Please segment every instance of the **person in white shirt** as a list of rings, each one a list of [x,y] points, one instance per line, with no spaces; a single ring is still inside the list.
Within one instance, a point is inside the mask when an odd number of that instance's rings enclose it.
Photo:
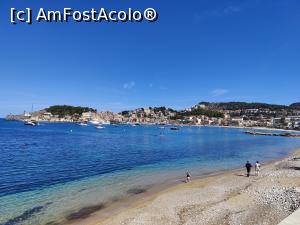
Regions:
[[[258,160],[255,165],[255,175],[258,176],[260,172],[260,166],[261,166]]]

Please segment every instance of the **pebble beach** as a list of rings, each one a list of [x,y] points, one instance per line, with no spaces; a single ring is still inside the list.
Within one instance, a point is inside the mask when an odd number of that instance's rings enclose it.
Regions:
[[[259,176],[254,176],[254,169],[249,179],[245,174],[244,169],[231,171],[220,174],[194,180],[189,183],[184,183],[183,181],[179,184],[157,193],[149,197],[141,197],[140,200],[110,214],[107,211],[105,217],[100,212],[92,214],[87,220],[75,221],[71,224],[102,225],[182,225],[218,225],[222,224],[227,225],[275,225],[295,211],[300,205],[300,159],[296,158],[300,156],[300,150],[298,150],[287,158],[263,165]]]

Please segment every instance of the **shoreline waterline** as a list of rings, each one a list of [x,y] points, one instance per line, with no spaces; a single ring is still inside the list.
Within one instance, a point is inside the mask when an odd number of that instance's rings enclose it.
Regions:
[[[209,125],[189,124],[171,123],[163,125],[150,123],[138,123],[142,126],[166,126],[168,127],[173,126],[192,127],[201,127],[216,128],[220,128],[239,129],[248,129],[261,130],[276,131],[291,132],[300,133],[300,130],[283,129],[279,128],[265,127],[261,127],[253,126],[255,127],[231,126],[213,125]],[[81,122],[79,121],[48,121],[40,120],[36,122],[39,122],[45,124],[77,124]],[[129,126],[137,124],[133,122],[134,123],[116,123],[112,125],[125,126]],[[18,122],[22,123],[24,121],[20,120],[8,120],[5,118],[0,118],[0,120],[4,120],[10,122]]]

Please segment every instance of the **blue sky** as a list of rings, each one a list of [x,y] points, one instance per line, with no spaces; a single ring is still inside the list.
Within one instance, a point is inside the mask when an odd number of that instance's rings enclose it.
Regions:
[[[235,101],[264,102],[284,104],[300,101],[300,2],[296,0],[241,0],[237,1],[217,0],[164,1],[152,0],[118,0],[108,1],[76,0],[72,1],[62,0],[22,0],[2,0],[0,7],[0,117],[10,113],[21,113],[25,110],[30,110],[33,103],[36,110],[54,104],[65,104],[89,106],[102,110],[118,111],[139,107],[164,105],[178,109],[184,108],[201,101]],[[9,21],[11,7],[19,8],[32,7],[34,11],[41,7],[51,10],[57,10],[67,6],[76,9],[86,9],[104,7],[111,9],[125,9],[129,7],[142,10],[149,7],[155,8],[159,14],[159,19],[154,23],[66,23],[62,24],[48,23],[35,23],[31,26],[24,24],[11,25]]]

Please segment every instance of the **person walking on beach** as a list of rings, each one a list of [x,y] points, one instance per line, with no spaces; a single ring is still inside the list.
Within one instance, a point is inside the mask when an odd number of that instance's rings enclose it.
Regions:
[[[255,165],[255,175],[258,176],[260,172],[260,166],[261,166],[258,160]]]
[[[251,176],[250,175],[252,165],[251,164],[248,160],[247,163],[245,165],[247,172],[247,177]]]
[[[191,178],[191,176],[189,172],[187,170],[186,177],[186,183],[190,182]]]

